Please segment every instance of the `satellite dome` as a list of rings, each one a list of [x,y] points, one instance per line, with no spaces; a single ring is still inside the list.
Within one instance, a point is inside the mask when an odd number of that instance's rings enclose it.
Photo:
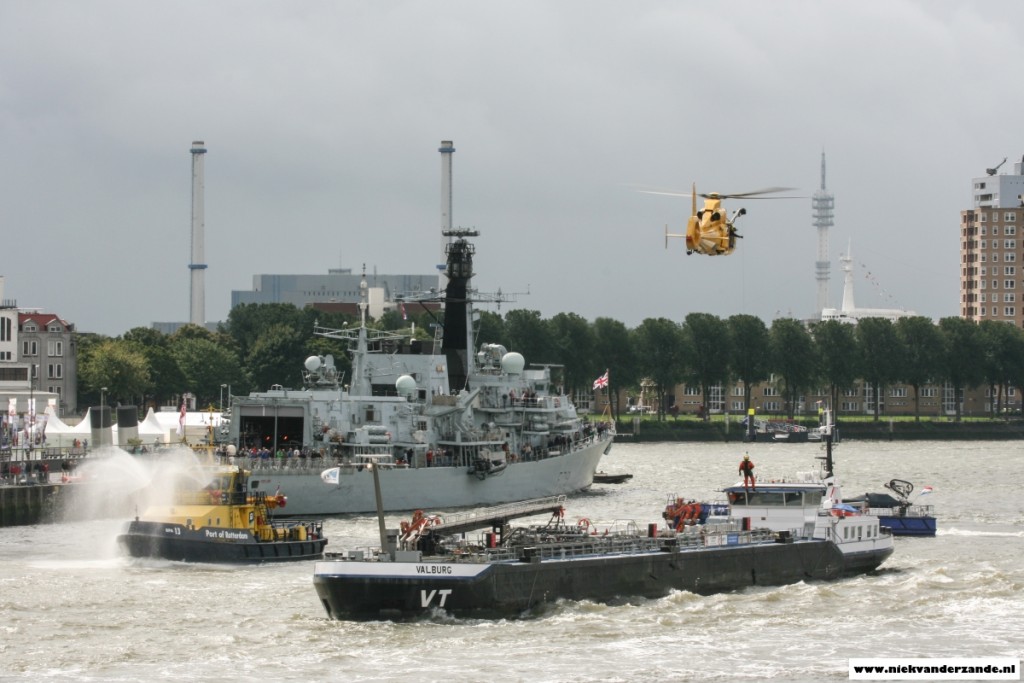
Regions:
[[[502,370],[506,373],[512,375],[517,375],[521,374],[525,366],[525,360],[521,353],[515,352],[509,352],[502,357],[501,362]]]
[[[319,356],[311,356],[306,359],[304,365],[307,371],[312,373],[316,372],[320,369],[322,362]]]
[[[402,375],[397,379],[395,384],[397,392],[400,396],[411,397],[416,391],[417,386],[414,378],[409,375]]]

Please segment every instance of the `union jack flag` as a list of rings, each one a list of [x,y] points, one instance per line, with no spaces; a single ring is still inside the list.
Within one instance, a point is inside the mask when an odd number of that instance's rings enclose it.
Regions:
[[[603,388],[607,388],[609,381],[609,372],[607,369],[604,374],[595,380],[593,384],[593,389],[595,390]]]

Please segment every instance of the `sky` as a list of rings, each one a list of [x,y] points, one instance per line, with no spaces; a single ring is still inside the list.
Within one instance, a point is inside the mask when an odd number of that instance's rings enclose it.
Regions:
[[[115,335],[157,321],[189,320],[192,140],[205,141],[206,318],[225,320],[233,291],[251,289],[256,273],[324,273],[338,267],[382,273],[431,273],[440,258],[441,140],[453,140],[453,223],[477,230],[474,286],[517,295],[502,307],[617,319],[632,327],[653,316],[682,321],[690,312],[805,318],[815,314],[817,239],[809,198],[821,185],[821,153],[827,158],[827,188],[835,197],[835,224],[830,233],[830,306],[841,304],[840,252],[852,245],[857,306],[908,309],[933,318],[959,314],[959,211],[970,208],[972,180],[1007,156],[1004,172],[1022,158],[1020,65],[1024,4],[1016,1],[724,2],[567,0],[382,2],[5,0],[0,5],[0,208],[4,299],[59,315],[81,331]],[[794,187],[797,198],[726,203],[749,211],[737,225],[745,238],[729,257],[686,256],[681,239],[665,245],[664,232],[684,230],[690,199],[640,193],[636,188],[688,190],[694,182],[698,190],[737,193],[772,186]]]

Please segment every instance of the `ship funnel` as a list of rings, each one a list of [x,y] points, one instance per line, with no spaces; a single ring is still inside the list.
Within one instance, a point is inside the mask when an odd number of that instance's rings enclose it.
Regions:
[[[118,430],[117,445],[126,450],[130,445],[130,440],[138,440],[138,414],[136,406],[117,406],[117,420]]]
[[[94,448],[112,445],[112,423],[110,406],[94,406],[90,408],[90,416],[91,442]]]

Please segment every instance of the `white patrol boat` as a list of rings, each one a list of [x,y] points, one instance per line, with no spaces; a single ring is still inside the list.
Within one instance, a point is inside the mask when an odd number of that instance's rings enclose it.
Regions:
[[[844,501],[839,484],[834,472],[831,412],[826,410],[823,415],[822,433],[826,443],[822,474],[808,472],[797,475],[793,480],[756,481],[752,484],[738,483],[723,490],[728,499],[727,518],[741,523],[743,529],[763,528],[789,535],[827,540],[836,544],[844,555],[844,566],[855,572],[874,569],[895,550],[892,529],[883,523],[881,517],[858,505],[852,505]],[[707,517],[707,521],[721,521],[721,506]]]

